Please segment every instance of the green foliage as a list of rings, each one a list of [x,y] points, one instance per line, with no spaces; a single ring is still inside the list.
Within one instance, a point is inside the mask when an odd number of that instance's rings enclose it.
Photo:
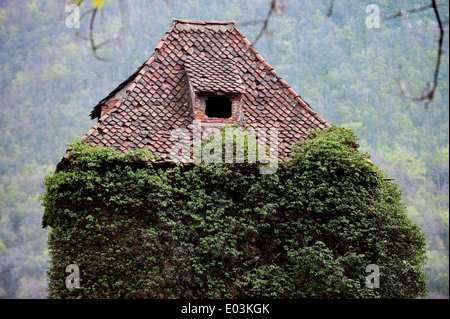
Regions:
[[[280,165],[276,174],[260,175],[255,164],[199,164],[188,169],[178,166],[162,170],[151,164],[116,161],[121,156],[108,149],[91,147],[79,142],[72,145],[71,153],[77,156],[68,168],[48,175],[45,179],[46,192],[42,197],[45,213],[42,223],[51,227],[48,243],[51,257],[49,293],[50,298],[413,298],[426,296],[427,288],[423,267],[426,260],[425,239],[419,228],[407,218],[398,185],[384,179],[385,174],[366,160],[367,155],[357,152],[354,132],[334,126],[322,132],[313,132],[311,140],[301,142],[294,149],[291,162]],[[80,288],[65,288],[65,266],[76,263],[80,268]],[[379,289],[365,287],[366,267],[369,263],[379,265],[381,274]]]
[[[0,255],[6,254],[7,252],[7,248],[1,239],[0,240]]]
[[[89,34],[89,17],[82,18],[80,29],[66,29],[65,20],[68,16],[61,1],[2,1],[0,8],[0,88],[0,209],[0,237],[8,251],[0,255],[0,298],[45,295],[45,273],[48,266],[46,250],[47,232],[40,227],[43,210],[36,201],[36,196],[44,191],[40,185],[44,175],[54,168],[66,151],[67,142],[88,131],[94,123],[88,116],[93,107],[148,59],[174,17],[190,20],[220,21],[236,21],[236,26],[252,41],[261,30],[261,24],[244,24],[266,18],[270,1],[159,1],[137,0],[132,2],[111,0],[105,2],[95,21],[95,37],[97,45],[118,32],[124,35],[120,44],[112,43],[98,48],[98,54],[109,59],[105,63],[94,58],[89,42],[77,36]],[[432,102],[426,110],[423,103],[410,101],[400,94],[395,80],[399,75],[399,65],[409,91],[414,95],[421,95],[433,76],[438,37],[435,17],[432,9],[416,12],[402,18],[382,21],[380,29],[368,29],[364,22],[367,15],[360,1],[350,0],[334,5],[333,17],[326,17],[329,1],[288,1],[284,15],[272,15],[266,32],[255,47],[281,77],[295,89],[319,115],[328,121],[353,128],[360,138],[361,149],[371,154],[373,162],[387,172],[403,190],[403,198],[413,219],[421,228],[426,237],[430,256],[427,270],[429,298],[448,298],[448,284],[449,138],[449,67],[448,50],[443,51],[438,87]],[[379,5],[381,13],[388,15],[399,10],[412,9],[411,1],[376,1],[370,2]],[[439,9],[443,21],[448,21],[448,1],[440,1]],[[430,0],[417,0],[413,6],[429,6]],[[94,3],[90,0],[82,2],[81,13]],[[31,169],[23,169],[30,163],[37,164]]]

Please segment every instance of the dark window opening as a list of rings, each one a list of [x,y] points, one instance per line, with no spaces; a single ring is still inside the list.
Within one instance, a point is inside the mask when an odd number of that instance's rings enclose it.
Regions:
[[[232,115],[232,103],[229,98],[225,97],[209,97],[206,101],[206,107],[205,112],[206,116],[211,117],[226,118],[230,118]]]

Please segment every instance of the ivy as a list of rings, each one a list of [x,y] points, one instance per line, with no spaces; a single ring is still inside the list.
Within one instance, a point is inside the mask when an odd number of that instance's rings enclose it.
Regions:
[[[425,239],[420,230],[406,215],[399,187],[385,177],[385,173],[367,161],[368,155],[358,152],[356,135],[350,130],[334,126],[323,131],[312,131],[310,138],[295,145],[289,162],[280,164],[276,173],[260,175],[256,164],[243,163],[223,164],[197,164],[188,169],[182,165],[161,169],[150,163],[151,155],[141,150],[120,155],[112,149],[89,146],[79,140],[71,145],[71,154],[75,158],[67,168],[48,175],[44,181],[46,192],[41,198],[45,209],[42,225],[50,227],[49,242],[51,265],[49,272],[49,297],[54,298],[413,298],[426,296],[426,281],[423,268],[426,254]],[[80,288],[72,289],[65,288],[65,266],[76,263],[80,269]],[[376,264],[380,270],[380,288],[367,288],[365,284],[368,264]]]

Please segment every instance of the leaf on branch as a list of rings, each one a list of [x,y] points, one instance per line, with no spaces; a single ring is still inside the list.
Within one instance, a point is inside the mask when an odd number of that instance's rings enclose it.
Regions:
[[[93,0],[92,3],[93,1],[93,6],[96,8],[102,8],[104,5],[105,0]]]

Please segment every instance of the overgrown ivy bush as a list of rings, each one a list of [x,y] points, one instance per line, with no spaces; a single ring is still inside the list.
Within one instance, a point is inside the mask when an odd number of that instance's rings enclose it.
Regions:
[[[426,280],[423,269],[426,253],[425,239],[419,228],[407,217],[399,188],[394,182],[386,179],[385,173],[366,160],[367,156],[355,148],[357,138],[351,130],[333,126],[323,131],[311,133],[311,138],[296,145],[291,155],[292,161],[280,164],[275,174],[260,175],[256,164],[199,164],[188,167],[180,165],[163,169],[147,163],[150,155],[142,150],[119,155],[113,149],[92,147],[80,142],[73,143],[71,153],[75,159],[70,166],[45,177],[46,192],[42,197],[45,213],[42,226],[50,226],[49,243],[51,259],[49,274],[49,298],[413,298],[426,296]],[[80,270],[80,287],[70,289],[64,284],[68,274],[64,271],[68,264],[77,264]],[[380,272],[379,288],[366,288],[366,267],[370,264],[378,265]]]

